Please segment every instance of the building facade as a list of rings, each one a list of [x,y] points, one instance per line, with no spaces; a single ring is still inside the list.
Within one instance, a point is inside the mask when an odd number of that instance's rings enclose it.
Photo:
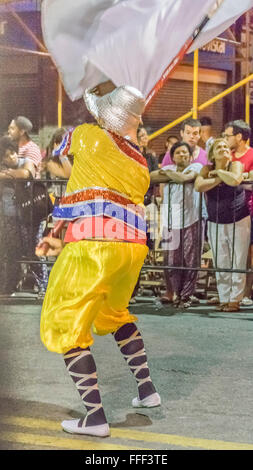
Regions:
[[[34,124],[34,133],[42,135],[40,145],[44,147],[52,129],[57,127],[58,73],[50,57],[42,52],[34,37],[42,42],[40,15],[40,2],[34,1],[20,2],[15,9],[21,22],[6,8],[2,7],[0,23],[0,59],[1,63],[0,74],[0,130],[1,134],[5,133],[12,118],[16,115],[26,115]],[[143,122],[150,134],[154,132],[192,109],[193,83],[193,53],[185,56],[183,62],[177,66],[169,80],[154,99],[144,116]],[[199,52],[199,72],[198,99],[199,105],[216,95],[235,82],[235,47],[228,42],[219,40],[214,40]],[[219,134],[228,120],[243,118],[243,100],[240,90],[214,104],[201,113],[199,117],[209,115],[212,119],[215,133]],[[82,99],[72,103],[63,90],[62,103],[62,126],[71,126],[90,119]],[[168,135],[179,135],[179,125],[151,141],[155,153],[160,154],[164,149],[164,144]],[[24,25],[28,25],[31,35],[25,30]],[[43,129],[48,129],[45,135]],[[30,51],[26,53],[19,50]]]

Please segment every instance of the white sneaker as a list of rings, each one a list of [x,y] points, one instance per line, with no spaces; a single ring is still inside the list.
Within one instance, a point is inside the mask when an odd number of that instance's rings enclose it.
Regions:
[[[156,392],[141,400],[137,397],[132,400],[132,405],[134,408],[138,408],[147,407],[147,408],[156,407],[161,405],[161,400],[160,395]]]
[[[241,305],[248,306],[252,306],[253,304],[253,303],[252,299],[248,298],[249,297],[244,297],[240,303]]]
[[[107,423],[99,425],[78,427],[79,419],[75,419],[71,420],[64,420],[61,424],[63,430],[69,433],[76,434],[88,435],[100,437],[106,437],[110,435],[110,431],[109,426]]]

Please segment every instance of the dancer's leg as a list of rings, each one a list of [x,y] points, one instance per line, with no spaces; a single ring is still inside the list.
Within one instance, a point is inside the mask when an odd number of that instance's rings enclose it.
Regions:
[[[134,323],[130,323],[121,327],[114,333],[114,337],[123,355],[136,379],[138,388],[139,398],[133,400],[133,406],[156,406],[160,405],[160,397],[156,391],[151,379],[144,345],[141,334]]]
[[[77,348],[71,350],[63,356],[68,371],[75,384],[83,402],[87,410],[87,414],[85,418],[77,420],[64,421],[62,424],[64,429],[70,432],[77,432],[82,434],[103,435],[109,435],[109,429],[104,412],[98,387],[95,361],[91,353],[89,348],[85,349]]]

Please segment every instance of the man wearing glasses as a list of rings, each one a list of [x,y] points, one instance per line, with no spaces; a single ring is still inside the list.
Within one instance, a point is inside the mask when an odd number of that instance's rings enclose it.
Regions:
[[[251,135],[251,128],[247,123],[242,120],[235,120],[227,123],[225,127],[225,131],[223,135],[225,137],[232,152],[233,161],[239,161],[243,164],[244,168],[244,172],[249,173],[247,172],[253,171],[253,149],[248,145],[248,141]]]
[[[235,120],[226,124],[225,131],[223,135],[227,141],[232,153],[232,161],[239,161],[243,164],[244,168],[245,177],[251,180],[253,179],[253,149],[249,146],[248,142],[251,135],[251,129],[249,125],[242,120]],[[252,295],[252,291],[253,277],[252,273],[247,273],[246,286],[244,293],[244,297],[241,302],[242,305],[247,306],[253,306]],[[248,258],[248,264],[247,268],[251,268],[253,261],[253,217],[251,214],[251,241]],[[252,186],[250,186],[248,191],[246,191],[249,205],[252,213],[252,204],[253,200],[252,195]]]

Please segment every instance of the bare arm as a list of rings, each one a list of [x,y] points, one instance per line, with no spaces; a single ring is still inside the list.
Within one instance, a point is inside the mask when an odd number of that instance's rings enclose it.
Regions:
[[[203,167],[199,174],[196,178],[194,187],[197,192],[205,192],[215,187],[221,183],[221,181],[220,177],[216,175],[209,177],[210,170],[210,166],[206,166],[204,167]]]
[[[171,170],[167,170],[159,169],[160,170],[155,170],[150,173],[150,182],[153,183],[165,183],[172,180],[172,173],[175,173]]]
[[[58,163],[52,160],[49,160],[47,164],[47,170],[55,176],[65,179],[65,178],[68,179],[69,178],[71,174],[72,166],[67,157],[63,157],[65,158],[61,158],[61,163]]]
[[[164,184],[161,183],[160,186],[160,191],[161,203],[163,201],[164,195]]]
[[[171,174],[171,180],[174,182],[178,183],[193,182],[196,178],[198,174],[192,170],[188,171],[190,172],[181,173],[183,172],[172,171]]]
[[[34,178],[36,170],[35,171],[35,166],[31,161],[27,160],[26,161],[22,167],[16,169],[12,169],[2,170],[0,178],[3,179],[9,179],[13,178],[18,179],[27,179]],[[5,176],[2,175],[4,174]]]
[[[217,174],[220,179],[225,183],[230,186],[237,186],[242,182],[243,178],[243,165],[239,162],[232,162],[230,171],[222,170],[217,170]]]
[[[72,168],[72,164],[70,162],[69,158],[66,156],[61,157],[60,155],[60,161],[66,178],[69,178],[71,175]]]
[[[8,175],[8,170],[2,170],[0,173],[0,180],[10,179],[14,178],[9,174]]]

